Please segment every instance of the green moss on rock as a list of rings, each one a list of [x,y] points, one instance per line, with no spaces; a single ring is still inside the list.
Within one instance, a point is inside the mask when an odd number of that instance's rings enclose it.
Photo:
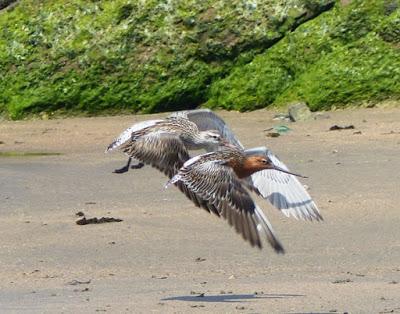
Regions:
[[[227,109],[248,110],[273,104],[282,105],[298,100],[306,101],[313,110],[329,109],[332,105],[341,106],[352,103],[370,102],[400,96],[400,53],[398,43],[399,8],[388,11],[388,1],[352,1],[352,4],[343,7],[338,5],[334,10],[325,13],[311,21],[302,25],[273,47],[258,55],[248,64],[238,66],[225,78],[213,83],[210,89],[209,98],[206,105],[210,107],[222,107]]]
[[[187,0],[167,1],[151,0],[139,2],[122,0],[104,1],[20,0],[14,7],[0,12],[0,113],[14,119],[43,112],[59,112],[93,114],[122,111],[127,112],[151,112],[191,108],[205,103],[211,107],[244,110],[250,110],[302,98],[314,108],[329,108],[332,104],[398,96],[398,83],[392,82],[397,76],[399,10],[393,1],[354,1],[344,8],[337,4],[335,9],[318,16],[322,12],[332,8],[334,0],[281,0],[259,1]],[[345,77],[340,85],[334,81],[352,71],[356,73],[352,79]],[[368,66],[376,66],[373,71],[367,71]],[[381,83],[373,85],[378,79]]]

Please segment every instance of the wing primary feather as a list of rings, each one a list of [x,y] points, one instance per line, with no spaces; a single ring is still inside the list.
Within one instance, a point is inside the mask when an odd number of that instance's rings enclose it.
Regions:
[[[277,253],[284,254],[285,251],[282,245],[275,235],[275,234],[272,227],[270,223],[264,214],[258,206],[255,207],[254,214],[256,218],[259,223],[260,224],[256,227],[260,226],[262,230],[266,235],[268,241]]]

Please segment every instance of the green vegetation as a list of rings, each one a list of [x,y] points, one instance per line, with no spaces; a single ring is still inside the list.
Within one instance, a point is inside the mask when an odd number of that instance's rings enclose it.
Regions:
[[[234,68],[227,77],[214,83],[211,88],[207,104],[211,107],[222,107],[228,109],[250,110],[273,104],[282,105],[298,100],[306,101],[313,110],[329,109],[332,105],[339,106],[355,103],[372,102],[390,98],[400,98],[400,11],[395,1],[353,1],[351,5],[344,7],[338,5],[332,10],[299,27],[296,31],[287,35],[283,40],[267,51],[258,55],[248,64]]]
[[[52,114],[91,114],[122,112],[151,112],[192,108],[202,104],[211,107],[242,110],[250,110],[274,104],[281,105],[293,100],[306,100],[313,109],[328,108],[335,105],[396,97],[400,96],[399,15],[398,0],[354,1],[345,7],[338,4],[331,11],[333,0],[307,0],[233,1],[213,0],[197,1],[164,0],[130,1],[126,0],[102,1],[20,0],[12,9],[0,11],[0,113],[13,119],[19,119],[27,115],[48,112]]]

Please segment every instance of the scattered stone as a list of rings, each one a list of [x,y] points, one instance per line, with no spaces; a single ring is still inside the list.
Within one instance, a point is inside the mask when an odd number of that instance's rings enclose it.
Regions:
[[[306,121],[312,118],[312,114],[306,103],[302,102],[298,103],[296,103],[289,106],[289,110],[288,111],[290,119],[295,122],[300,121]]]
[[[196,295],[198,297],[204,297],[205,293],[193,291],[194,290],[190,291],[191,296],[192,295]]]
[[[190,307],[195,308],[200,308],[201,307],[202,308],[206,306],[202,305],[190,305]]]
[[[266,129],[262,130],[265,132],[272,131],[271,133],[276,133],[283,134],[289,132],[287,131],[291,131],[291,129],[285,125],[279,125]]]
[[[314,119],[317,120],[330,119],[330,115],[324,112],[318,112],[314,114]]]
[[[237,278],[233,275],[232,275],[227,279],[231,279],[230,280]]]
[[[91,283],[91,279],[90,279],[86,281],[74,280],[73,280],[69,282],[67,282],[67,285],[76,285],[85,284],[89,284]]]
[[[91,205],[96,204],[96,202],[90,201],[89,202],[85,202],[86,205]]]
[[[80,212],[75,213],[75,215],[81,217],[85,216],[85,215],[82,211],[78,211]]]
[[[356,131],[352,133],[355,135],[359,135],[363,133],[360,131]]]
[[[52,128],[46,128],[40,133],[44,134],[48,133],[53,130],[55,129]]]
[[[280,113],[275,115],[274,114],[273,120],[275,121],[279,120],[280,121],[290,121],[290,116],[286,114]]]
[[[347,283],[354,282],[350,279],[338,279],[340,280],[336,280],[332,282],[334,284],[343,283]]]
[[[22,144],[25,142],[21,141],[14,141],[14,144]]]
[[[117,243],[114,241],[109,242],[110,245],[113,245]]]
[[[269,132],[265,135],[268,137],[275,138],[280,136],[280,133],[276,132]]]
[[[202,262],[207,260],[204,258],[198,257],[194,260],[197,262]]]
[[[83,218],[76,221],[76,224],[81,225],[93,224],[97,224],[113,222],[119,222],[123,221],[122,219],[110,217],[105,217],[97,218],[97,217],[86,219],[88,218],[84,217]]]
[[[158,279],[166,279],[169,277],[167,276],[160,276],[152,275],[151,278]]]
[[[238,310],[244,310],[247,308],[244,306],[236,306],[235,308]]]
[[[5,144],[5,142],[0,140],[0,144]]]
[[[338,153],[338,151],[339,150],[335,149],[331,152],[334,154]]]
[[[355,129],[354,125],[341,126],[337,125],[334,125],[330,127],[329,130],[332,131],[336,130],[340,130]]]
[[[353,275],[359,277],[365,277],[365,274],[357,273],[353,273],[348,271],[347,274]]]
[[[400,134],[400,132],[398,132],[391,130],[390,132],[382,133],[382,135],[387,135],[396,134]]]
[[[398,282],[394,280],[390,282],[388,283],[390,284],[398,284]]]
[[[257,292],[259,291],[257,291],[253,293],[255,294],[253,295],[262,295],[265,293],[262,291]]]
[[[328,311],[331,313],[335,313],[338,311],[336,309],[332,309]]]

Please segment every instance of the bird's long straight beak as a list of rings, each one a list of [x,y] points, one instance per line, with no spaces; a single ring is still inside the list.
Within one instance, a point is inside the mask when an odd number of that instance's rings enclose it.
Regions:
[[[290,175],[291,175],[303,178],[308,178],[308,177],[298,174],[288,171],[282,168],[275,165],[272,165],[272,170],[275,170],[286,173]]]

